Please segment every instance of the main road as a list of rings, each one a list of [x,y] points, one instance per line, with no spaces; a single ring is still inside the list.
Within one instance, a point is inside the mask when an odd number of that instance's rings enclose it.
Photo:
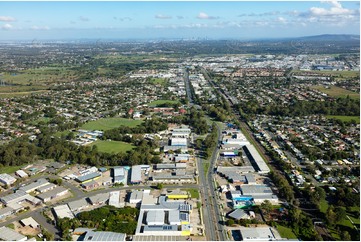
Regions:
[[[217,124],[217,148],[213,152],[211,157],[209,161],[210,165],[208,171],[204,171],[203,162],[206,162],[198,156],[197,159],[197,163],[199,174],[199,186],[202,199],[203,215],[203,222],[205,227],[205,231],[206,237],[208,241],[224,241],[225,239],[223,225],[223,221],[218,205],[215,192],[216,188],[213,181],[213,172],[218,156],[219,152],[218,147],[219,140],[221,136],[221,130]],[[194,105],[194,100],[191,91],[188,71],[184,69],[184,80],[186,88],[187,96],[188,97],[190,106]]]

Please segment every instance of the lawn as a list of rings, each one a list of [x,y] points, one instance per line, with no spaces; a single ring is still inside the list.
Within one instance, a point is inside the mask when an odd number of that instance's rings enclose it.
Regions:
[[[89,122],[84,124],[81,128],[81,129],[90,130],[104,130],[102,131],[113,129],[122,126],[134,127],[142,123],[142,120],[137,120],[121,118],[104,118],[98,120]]]
[[[153,78],[149,81],[154,84],[158,84],[163,86],[167,83],[167,79],[161,78]]]
[[[4,98],[21,97],[26,96],[39,93],[47,92],[47,90],[39,90],[37,91],[21,92],[15,92],[17,91],[11,92],[0,92],[0,98]]]
[[[177,100],[157,100],[155,101],[154,101],[148,104],[148,106],[155,107],[160,106],[158,105],[163,105],[168,103],[171,104],[175,104],[180,102]]]
[[[281,225],[277,225],[277,230],[282,238],[293,239],[297,239],[296,235],[293,233],[292,229],[286,227]]]
[[[95,145],[98,147],[98,151],[106,153],[116,153],[129,151],[133,149],[134,147],[134,146],[128,143],[119,141],[106,141],[98,140],[91,144],[91,145]]]
[[[329,119],[336,119],[340,120],[344,122],[350,122],[351,120],[355,120],[357,124],[358,123],[359,125],[360,121],[360,116],[341,116],[331,115],[327,115],[325,116]]]
[[[210,164],[209,162],[203,162],[202,164],[204,171],[205,176],[206,176],[209,168]]]
[[[23,167],[25,166],[23,165],[19,166],[14,166],[0,167],[0,173],[6,173],[10,174],[13,173],[18,170],[22,168]]]
[[[329,205],[328,206],[328,202],[325,200],[321,200],[320,203],[320,210],[322,213],[326,213],[327,210]]]
[[[199,199],[199,191],[196,189],[186,189],[186,192],[187,190],[190,194],[192,198],[193,198]]]
[[[323,92],[332,97],[338,98],[339,97],[347,97],[348,94],[350,98],[355,99],[360,99],[360,94],[335,86],[330,86],[330,88],[326,88],[323,86],[312,86],[312,88],[313,88],[322,92]]]
[[[336,77],[343,78],[351,78],[359,76],[359,72],[357,71],[331,71],[327,70],[321,71],[314,70],[312,71],[291,71],[295,74],[299,74],[298,75],[306,73],[312,73],[331,76],[338,78]]]

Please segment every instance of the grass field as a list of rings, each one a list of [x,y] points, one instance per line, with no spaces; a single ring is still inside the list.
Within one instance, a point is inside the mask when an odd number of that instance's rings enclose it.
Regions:
[[[360,94],[335,86],[331,86],[330,88],[326,88],[322,86],[313,86],[312,88],[316,89],[329,95],[329,96],[338,98],[339,97],[347,97],[348,94],[350,98],[355,99],[360,99]]]
[[[148,106],[154,107],[168,103],[173,104],[179,103],[179,101],[171,100],[158,100],[154,101],[148,104]]]
[[[98,151],[106,153],[116,153],[129,151],[133,149],[134,147],[134,146],[128,143],[119,141],[106,141],[98,140],[93,143],[90,145],[95,145],[98,147]]]
[[[46,92],[49,90],[39,90],[37,91],[21,92],[13,91],[15,92],[0,92],[0,98],[7,98],[18,97],[27,96],[32,94],[36,94]]]
[[[203,161],[202,164],[204,171],[205,176],[206,176],[209,168],[210,167],[210,163],[208,162]]]
[[[36,85],[40,84],[56,82],[60,81],[63,82],[68,80],[72,80],[76,77],[76,73],[74,70],[70,70],[66,68],[60,67],[45,67],[43,68],[29,69],[21,71],[17,73],[5,73],[1,76],[4,81],[14,84],[26,85],[31,84]]]
[[[327,115],[325,116],[329,119],[336,119],[340,120],[344,122],[350,122],[351,120],[355,120],[359,125],[360,121],[360,116],[341,116],[331,115]]]
[[[142,123],[142,120],[136,120],[121,118],[104,118],[98,120],[89,122],[84,124],[81,128],[81,129],[90,130],[104,130],[102,131],[108,130],[122,126],[122,125],[130,127],[134,127]]]
[[[352,212],[356,211],[360,211],[360,208],[358,207],[352,207],[350,208],[351,212],[347,212],[347,214],[351,220],[355,223],[356,227],[360,225],[360,217],[356,217]],[[341,221],[337,224],[342,225],[354,229],[354,227],[349,219],[347,217]],[[327,201],[324,200],[320,202],[320,211],[324,213],[326,213],[327,209],[328,209],[329,205]],[[339,235],[336,230],[330,229],[330,231],[332,235],[335,239],[339,239]],[[345,207],[344,209],[346,209]]]
[[[186,192],[187,190],[190,194],[192,198],[193,198],[199,199],[199,191],[196,189],[186,189]]]
[[[0,167],[0,173],[9,173],[7,174],[13,173],[18,170],[22,168],[23,167],[25,166],[23,165],[21,166],[14,166]]]
[[[296,235],[293,233],[292,229],[285,227],[281,225],[277,225],[277,230],[283,239],[284,238],[293,239],[297,239]]]
[[[329,70],[321,71],[314,70],[312,71],[301,71],[297,70],[291,72],[298,75],[301,74],[308,73],[312,73],[324,75],[327,75],[340,78],[351,78],[359,76],[359,72],[357,71],[327,71]]]
[[[166,85],[168,81],[166,80],[168,79],[160,78],[152,78],[150,81],[151,83],[156,84],[162,85],[162,86]]]

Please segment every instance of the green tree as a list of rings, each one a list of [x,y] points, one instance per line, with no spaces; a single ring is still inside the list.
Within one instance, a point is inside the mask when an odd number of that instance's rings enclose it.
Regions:
[[[334,210],[336,210],[335,213],[335,219],[336,223],[338,223],[345,219],[347,214],[346,215],[346,211],[345,209],[341,207],[338,207]]]
[[[273,206],[272,205],[270,201],[268,200],[264,200],[266,201],[262,202],[260,206],[263,211],[265,211],[266,215],[267,214],[272,211]]]
[[[341,235],[340,236],[341,240],[344,241],[351,241],[352,240],[350,235],[348,231],[342,231]]]

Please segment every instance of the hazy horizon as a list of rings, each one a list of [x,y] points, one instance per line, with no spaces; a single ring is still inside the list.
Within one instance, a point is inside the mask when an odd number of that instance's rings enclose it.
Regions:
[[[345,34],[360,35],[360,3],[356,1],[339,2],[335,1],[324,2],[300,1],[276,2],[278,1],[256,2],[241,1],[243,2],[0,2],[0,41],[29,40],[34,39],[43,40],[112,39],[122,40],[171,39],[236,39],[243,40],[288,38],[328,34]]]

